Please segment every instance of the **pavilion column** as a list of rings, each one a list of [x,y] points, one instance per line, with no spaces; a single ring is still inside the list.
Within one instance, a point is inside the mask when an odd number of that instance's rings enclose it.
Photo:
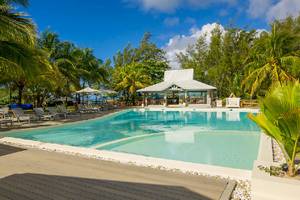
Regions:
[[[167,104],[167,95],[165,91],[164,96],[164,105],[166,108]]]
[[[188,102],[187,101],[188,97],[188,93],[189,92],[185,91],[184,102],[184,106],[187,106]]]
[[[210,105],[211,105],[211,92],[209,89],[207,92],[207,104]]]
[[[145,107],[145,93],[142,93],[143,96],[142,107]]]
[[[148,104],[148,96],[146,92],[145,94],[145,105],[147,108]]]

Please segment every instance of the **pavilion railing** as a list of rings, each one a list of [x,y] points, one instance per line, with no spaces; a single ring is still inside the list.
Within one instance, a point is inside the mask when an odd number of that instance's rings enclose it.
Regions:
[[[206,104],[207,102],[207,98],[205,97],[189,97],[187,101],[189,104]]]

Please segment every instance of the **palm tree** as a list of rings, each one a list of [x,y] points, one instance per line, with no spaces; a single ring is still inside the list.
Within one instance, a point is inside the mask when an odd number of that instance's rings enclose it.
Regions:
[[[26,18],[24,14],[16,12],[10,5],[10,3],[19,3],[22,5],[27,5],[28,2],[24,0],[15,1],[1,0],[0,3],[0,71],[4,75],[12,73],[18,73],[22,72],[22,71],[26,73],[31,72],[27,64],[28,58],[32,59],[35,55],[31,52],[34,47],[36,39],[36,34],[35,27],[30,19]]]
[[[86,48],[82,49],[78,49],[79,53],[77,57],[77,64],[78,72],[80,77],[80,81],[82,82],[83,87],[85,87],[85,84],[88,83],[88,85],[93,85],[91,84],[96,83],[98,84],[106,81],[107,72],[105,68],[102,66],[103,64],[102,60],[97,59],[94,55],[92,49]]]
[[[145,72],[144,67],[140,66],[143,64],[136,63],[132,63],[123,67],[119,67],[119,69],[115,71],[116,76],[118,76],[117,81],[115,85],[115,90],[119,91],[123,91],[124,94],[126,98],[126,101],[129,101],[131,99],[132,103],[135,104],[136,92],[139,89],[143,88],[147,86],[151,83],[151,80],[148,74]]]
[[[1,75],[0,82],[5,83],[13,82],[17,86],[19,93],[19,103],[22,103],[22,96],[25,85],[28,79],[32,78],[46,69],[50,67],[47,61],[47,54],[43,51],[37,48],[36,47],[36,32],[35,27],[31,20],[22,13],[16,12],[11,5],[12,3],[27,6],[29,2],[26,0],[0,0],[0,71]]]
[[[266,90],[272,85],[279,83],[283,83],[290,80],[294,80],[293,71],[294,69],[298,69],[300,63],[300,59],[298,55],[290,48],[297,37],[288,32],[284,31],[278,31],[276,28],[276,23],[274,23],[271,33],[267,33],[259,38],[253,48],[252,52],[251,57],[246,60],[246,62],[250,62],[246,65],[250,69],[250,73],[247,76],[243,83],[246,88],[250,90],[250,94],[252,97],[259,87],[263,84],[267,86]]]
[[[74,90],[79,89],[83,84],[83,88],[86,83],[90,85],[104,81],[105,81],[106,77],[106,70],[102,66],[102,62],[95,57],[92,50],[87,48],[84,49],[78,48],[72,43],[68,42],[61,42],[57,34],[47,30],[41,34],[38,42],[39,46],[49,53],[49,60],[53,67],[59,71],[61,78],[59,82],[60,87],[57,91],[58,94],[67,96]]]
[[[279,145],[283,153],[288,164],[288,176],[294,176],[298,169],[296,168],[295,163],[295,158],[296,154],[300,152],[300,109],[300,86],[299,82],[291,83],[276,86],[267,94],[265,98],[260,100],[261,113],[257,115],[249,114],[249,118],[255,122],[263,129],[264,133],[274,139]]]

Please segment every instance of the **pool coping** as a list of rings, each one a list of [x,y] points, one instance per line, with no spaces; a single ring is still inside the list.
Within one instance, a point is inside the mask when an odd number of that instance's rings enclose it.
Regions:
[[[110,113],[105,115],[90,119],[76,121],[74,122],[70,122],[41,127],[41,126],[34,127],[28,128],[14,129],[6,131],[0,132],[0,137],[1,139],[1,135],[9,134],[11,133],[23,131],[37,130],[41,129],[45,129],[63,126],[83,123],[88,121],[92,121],[101,119],[113,116],[124,112],[128,112],[132,110],[135,111],[176,111],[189,112],[193,111],[200,112],[227,112],[231,111],[244,112],[249,112],[258,113],[260,109],[256,108],[194,108],[184,107],[180,108],[158,107],[140,107],[136,108],[127,108],[116,112]]]
[[[193,163],[166,159],[149,157],[145,156],[126,153],[117,152],[80,147],[48,143],[9,137],[5,137],[0,139],[0,143],[15,146],[50,151],[79,156],[96,159],[116,162],[124,164],[129,164],[139,166],[148,167],[165,170],[172,171],[179,171],[185,173],[192,174],[196,174],[210,176],[215,176],[237,180],[250,180],[252,174],[251,170],[247,170],[224,167],[205,164]]]
[[[195,111],[199,112],[203,111],[204,112],[237,112],[249,112],[258,113],[260,109],[258,108],[220,108],[202,108],[184,107],[179,108],[173,107],[175,108],[165,107],[141,107],[139,108],[132,108],[133,110],[148,111],[186,111]]]

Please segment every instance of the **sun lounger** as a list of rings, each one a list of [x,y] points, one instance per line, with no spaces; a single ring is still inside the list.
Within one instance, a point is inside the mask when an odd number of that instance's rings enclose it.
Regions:
[[[58,108],[57,109],[58,113],[62,113],[63,114],[67,117],[70,117],[77,116],[81,113],[75,112],[69,112],[65,106],[61,105],[56,107]]]
[[[13,117],[15,117],[11,120],[15,121],[20,122],[26,122],[30,123],[31,117],[30,115],[24,113],[23,109],[21,108],[14,108],[16,109],[12,109],[11,112],[13,113]]]
[[[78,112],[81,113],[95,113],[100,111],[100,109],[95,107],[90,107],[83,105],[78,105]]]
[[[0,109],[0,127],[4,124],[7,126],[9,123],[12,127],[13,123],[12,119],[8,116],[8,111],[7,114],[4,110]]]
[[[59,112],[57,107],[48,107],[47,109],[51,116],[52,115],[54,118],[62,116],[66,119],[67,118],[67,114],[65,113]]]
[[[13,124],[13,120],[12,119],[0,118],[0,128],[4,123],[7,127],[8,123],[11,127]]]
[[[51,120],[55,118],[55,116],[50,114],[46,114],[43,109],[44,108],[35,108],[33,109],[35,113],[39,120]]]

